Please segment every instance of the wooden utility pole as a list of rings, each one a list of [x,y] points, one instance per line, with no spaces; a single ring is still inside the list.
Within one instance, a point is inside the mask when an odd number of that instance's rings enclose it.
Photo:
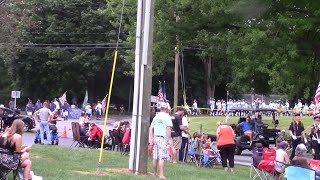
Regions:
[[[174,80],[174,107],[173,105],[174,109],[174,113],[177,109],[178,101],[178,94],[179,84],[178,86],[179,80],[178,81],[179,75],[179,62],[180,54],[178,44],[179,40],[178,42],[178,36],[176,36],[177,43],[177,47],[175,47],[175,63]],[[179,16],[175,14],[176,20],[177,23],[179,20]]]
[[[152,56],[153,34],[154,1],[155,0],[138,0],[136,44],[135,69],[135,77],[133,106],[132,119],[132,131],[130,152],[129,163],[129,170],[135,173],[140,173],[144,174],[147,173],[147,159],[148,135],[150,112],[150,108],[152,76]]]

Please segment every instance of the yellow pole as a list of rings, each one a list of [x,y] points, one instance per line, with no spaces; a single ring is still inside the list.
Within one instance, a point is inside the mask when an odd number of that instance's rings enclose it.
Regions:
[[[102,159],[102,155],[104,142],[104,138],[106,133],[105,134],[106,128],[106,123],[108,118],[108,114],[109,108],[110,100],[112,89],[114,77],[114,75],[116,64],[118,51],[116,50],[115,52],[113,66],[111,78],[109,89],[109,91],[107,101],[106,111],[104,120],[103,133],[101,144],[100,151],[99,159],[99,163],[101,163]]]

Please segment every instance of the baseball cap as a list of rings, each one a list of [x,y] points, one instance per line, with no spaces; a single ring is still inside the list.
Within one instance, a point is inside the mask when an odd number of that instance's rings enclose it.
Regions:
[[[319,119],[320,117],[320,113],[316,114],[313,118],[314,119]]]
[[[168,107],[168,103],[162,102],[160,104],[160,108],[163,109],[168,109],[169,105]]]
[[[279,148],[284,149],[287,147],[287,143],[285,141],[281,141],[278,145]]]

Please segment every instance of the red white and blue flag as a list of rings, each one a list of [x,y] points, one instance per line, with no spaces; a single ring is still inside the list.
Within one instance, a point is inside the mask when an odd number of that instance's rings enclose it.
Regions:
[[[61,104],[63,105],[67,100],[66,96],[66,92],[64,92],[62,96],[58,98]]]
[[[165,82],[162,84],[159,80],[159,85],[158,98],[158,102],[167,102],[166,95],[165,86]]]
[[[314,108],[314,113],[313,113],[315,116],[317,109],[318,111],[318,105],[320,98],[320,81],[319,83],[315,93],[314,99],[314,103],[315,107]]]

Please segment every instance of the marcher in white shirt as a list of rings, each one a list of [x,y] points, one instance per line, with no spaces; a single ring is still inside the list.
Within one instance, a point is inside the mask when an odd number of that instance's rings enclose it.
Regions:
[[[186,156],[188,152],[188,142],[189,134],[184,131],[182,131],[182,142],[181,147],[179,153],[179,161],[180,161],[184,162],[186,158]],[[187,112],[185,109],[184,116],[182,118],[182,125],[187,128],[189,123],[187,119]]]

